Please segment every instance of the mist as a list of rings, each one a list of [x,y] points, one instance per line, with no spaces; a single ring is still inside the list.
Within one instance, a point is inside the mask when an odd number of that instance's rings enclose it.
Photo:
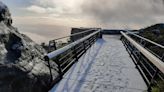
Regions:
[[[122,27],[129,26],[127,27],[134,28],[145,27],[152,24],[159,23],[164,21],[164,0],[100,0],[85,0],[83,3],[82,8],[83,12],[87,15],[90,16],[101,23],[105,25],[106,25],[118,24],[114,26]]]

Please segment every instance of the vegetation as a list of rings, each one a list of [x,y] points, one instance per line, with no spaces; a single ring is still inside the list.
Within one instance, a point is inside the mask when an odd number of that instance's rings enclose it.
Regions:
[[[164,24],[155,24],[157,25],[150,26],[150,27],[139,30],[139,35],[141,35],[141,36],[151,40],[155,42],[164,46]],[[145,46],[159,56],[160,56],[161,58],[164,53],[164,49],[158,47],[152,44],[148,44]]]
[[[159,84],[158,85],[160,86],[156,86],[152,87],[152,92],[163,92],[164,90],[164,82],[162,81],[158,82]]]

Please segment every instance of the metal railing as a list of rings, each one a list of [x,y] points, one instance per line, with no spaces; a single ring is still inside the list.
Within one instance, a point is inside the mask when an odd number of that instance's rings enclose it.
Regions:
[[[128,36],[129,34],[134,40],[135,38],[135,42],[136,41],[146,49],[153,54],[163,61],[164,61],[164,46],[162,46],[162,45],[152,41],[146,38],[140,36],[131,32],[128,32]],[[152,48],[154,47],[157,49]]]
[[[58,49],[62,47],[67,45],[68,44],[69,44],[81,38],[85,37],[85,36],[90,34],[96,31],[97,29],[98,28],[94,28],[84,31],[76,33],[62,37],[52,40],[49,41],[48,50],[48,52],[50,52]],[[64,41],[64,42],[61,41],[65,40]],[[77,38],[78,38],[78,39],[74,39]]]
[[[148,91],[151,91],[151,89],[154,85],[155,86],[161,87],[159,86],[163,85],[164,81],[164,64],[163,59],[164,57],[160,57],[157,55],[153,53],[148,50],[149,49],[144,46],[149,43],[150,44],[157,45],[155,46],[162,48],[160,49],[164,49],[163,46],[151,41],[147,39],[132,33],[128,33],[127,31],[127,34],[123,32],[121,32],[122,36],[121,39],[127,50],[135,64],[137,69],[138,69],[146,83],[148,87]],[[142,40],[140,43],[130,37],[131,35],[133,38],[136,37],[140,40]],[[147,44],[142,44],[142,43],[143,39],[146,43]],[[162,81],[162,85],[161,83]]]
[[[46,55],[45,56],[45,61],[47,61],[49,65],[49,67],[51,78],[52,84],[54,84],[61,80],[63,76],[71,67],[74,63],[78,61],[78,60],[87,50],[88,49],[91,47],[98,38],[101,38],[101,31],[100,29],[82,38],[67,45],[61,48],[49,53]],[[53,77],[51,70],[51,67],[50,62],[53,61],[57,64],[57,69],[58,69],[57,71],[59,75],[57,77]]]

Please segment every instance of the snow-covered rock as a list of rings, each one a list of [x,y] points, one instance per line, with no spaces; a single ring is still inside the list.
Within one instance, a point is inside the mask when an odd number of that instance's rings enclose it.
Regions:
[[[0,2],[0,92],[46,92],[50,83],[50,75],[48,66],[47,62],[43,60],[44,55],[46,52],[42,47],[38,45],[25,35],[18,32],[17,28],[13,27],[12,24],[12,20],[11,15],[7,6]],[[58,73],[54,70],[52,69],[52,74],[53,72],[54,78]],[[51,64],[55,64],[54,62],[50,62]],[[51,67],[55,68],[57,67],[53,66]]]
[[[0,12],[4,9],[8,8],[7,7],[6,5],[1,2],[0,3]]]

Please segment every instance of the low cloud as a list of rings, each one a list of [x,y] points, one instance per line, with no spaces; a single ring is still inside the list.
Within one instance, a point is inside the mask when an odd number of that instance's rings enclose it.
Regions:
[[[164,22],[164,0],[68,0],[28,0],[31,2],[28,6],[24,7],[20,7],[26,10],[21,14],[25,14],[22,16],[14,17],[14,24],[18,27],[20,31],[28,35],[37,42],[43,42],[48,41],[44,39],[48,39],[48,40],[64,36],[69,34],[71,29],[71,27],[97,27],[112,28],[117,29],[122,28],[141,29],[139,28],[144,27],[157,23]]]
[[[34,33],[28,32],[21,32],[24,34],[28,36],[35,42],[39,44],[41,44],[43,42],[49,43],[47,42],[50,40],[45,37]]]
[[[27,10],[35,13],[46,13],[46,9],[45,8],[34,5],[31,6],[26,8]]]
[[[81,20],[93,20],[93,25],[96,20],[97,23],[95,24],[98,24],[104,27],[110,27],[107,25],[112,25],[112,27],[123,27],[127,26],[131,28],[135,27],[136,28],[153,24],[161,22],[163,22],[162,20],[164,17],[164,0],[134,0],[136,1],[128,0],[81,0],[69,0],[69,2],[66,0],[34,0],[31,6],[27,7],[26,10],[33,12],[37,14],[43,14],[38,16],[45,16],[65,18],[71,19],[76,18],[81,18]],[[97,26],[95,25],[94,25],[92,26]]]
[[[83,12],[84,12],[90,16],[91,16],[96,19],[102,23],[106,24],[110,23],[114,23],[122,25],[131,25],[129,24],[138,25],[149,25],[154,23],[163,22],[161,19],[160,22],[158,18],[158,20],[155,18],[159,17],[162,18],[164,14],[164,7],[163,2],[164,0],[128,0],[92,0],[85,0],[85,1],[82,6]]]

